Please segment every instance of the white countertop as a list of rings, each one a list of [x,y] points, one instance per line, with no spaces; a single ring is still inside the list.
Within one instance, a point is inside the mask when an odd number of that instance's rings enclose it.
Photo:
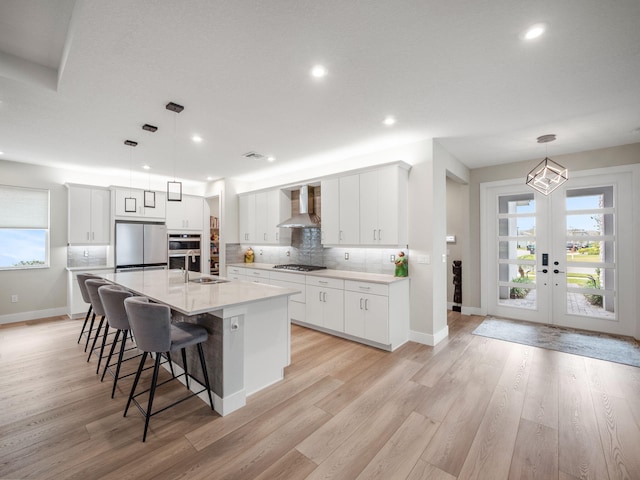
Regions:
[[[290,273],[313,276],[334,278],[344,280],[361,281],[375,283],[388,284],[400,281],[404,281],[409,279],[409,277],[394,277],[393,275],[372,273],[352,271],[327,269],[318,270],[307,272],[283,269],[273,269],[275,264],[259,263],[236,263],[234,264],[228,264],[227,267],[235,267],[256,269]]]
[[[149,271],[122,272],[99,275],[107,280],[122,286],[140,295],[146,296],[160,303],[168,305],[172,308],[186,315],[193,315],[220,310],[227,307],[235,306],[272,298],[287,296],[300,292],[298,290],[257,283],[238,281],[231,281],[219,284],[211,284],[185,283],[183,270],[151,270]],[[192,271],[191,278],[208,277]],[[222,277],[212,277],[223,279]]]

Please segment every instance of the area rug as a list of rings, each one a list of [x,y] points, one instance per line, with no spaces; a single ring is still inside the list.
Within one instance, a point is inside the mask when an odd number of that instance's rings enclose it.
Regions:
[[[621,337],[598,333],[582,331],[546,325],[515,321],[488,317],[474,330],[473,334],[552,350],[640,367],[640,344],[630,337]]]

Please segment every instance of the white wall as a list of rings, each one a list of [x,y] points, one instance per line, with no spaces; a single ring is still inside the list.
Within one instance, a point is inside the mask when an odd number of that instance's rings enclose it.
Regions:
[[[465,277],[465,265],[466,261],[465,254],[468,248],[468,214],[469,202],[468,197],[469,188],[467,184],[462,184],[456,179],[447,177],[446,182],[446,191],[447,235],[454,235],[457,240],[453,243],[447,243],[447,299],[448,303],[453,302],[454,290],[452,264],[454,260],[462,260],[462,264],[463,280]],[[464,301],[464,284],[463,286],[463,303]]]

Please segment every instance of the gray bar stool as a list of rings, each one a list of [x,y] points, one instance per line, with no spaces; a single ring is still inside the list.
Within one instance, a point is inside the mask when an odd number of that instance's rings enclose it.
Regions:
[[[98,374],[105,347],[107,337],[109,333],[109,325],[107,322],[103,333],[102,329],[106,315],[98,290],[101,286],[114,285],[103,279],[100,278],[96,279],[89,279],[85,282],[89,295],[93,309],[95,314],[101,316],[101,318],[94,337],[92,345],[87,358],[88,363],[92,354],[96,349],[96,345],[98,338],[102,338],[101,348],[99,353],[96,374]]]
[[[145,424],[142,442],[146,440],[150,417],[167,409],[195,395],[207,391],[212,410],[213,404],[210,385],[202,345],[208,339],[208,332],[204,327],[184,322],[171,323],[171,309],[166,305],[151,303],[147,297],[131,297],[124,300],[126,311],[139,349],[144,352],[142,356],[123,416],[127,413],[132,400],[145,417]],[[189,389],[189,384],[185,348],[196,344],[206,387],[152,413],[152,408],[156,387],[185,375],[186,384]],[[161,354],[181,349],[184,373],[161,383],[157,384]],[[148,353],[156,353],[151,388],[135,394],[135,391]],[[146,412],[135,398],[145,392],[150,392]]]
[[[132,293],[116,285],[105,285],[98,288],[98,292],[105,312],[107,321],[109,326],[116,331],[104,368],[101,379],[102,382],[108,369],[114,378],[111,397],[114,398],[117,382],[120,377],[120,371],[123,360],[128,335],[130,335],[130,326],[124,304],[125,299],[134,295]],[[120,346],[115,373],[110,370],[111,365],[110,363],[116,346],[121,334],[123,335]],[[137,356],[126,359],[129,360],[136,358]],[[129,350],[136,349],[134,347]]]
[[[89,304],[89,308],[86,315],[77,343],[79,344],[88,322],[89,317],[92,313],[93,308],[92,307],[90,298],[85,284],[86,280],[92,278],[92,279],[99,278],[95,275],[87,273],[80,273],[76,276],[82,297],[84,302]],[[90,336],[93,328],[95,317],[95,312],[91,318],[89,330],[87,336],[87,340],[84,351],[86,352],[88,345]]]

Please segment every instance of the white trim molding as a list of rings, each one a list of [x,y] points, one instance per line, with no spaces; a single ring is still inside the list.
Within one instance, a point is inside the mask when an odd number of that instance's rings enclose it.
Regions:
[[[21,312],[13,314],[9,314],[0,316],[0,324],[7,324],[46,318],[60,316],[67,316],[68,308],[66,306],[55,308],[35,311]]]
[[[443,340],[448,336],[448,326],[447,326],[434,334],[428,334],[421,332],[410,330],[409,335],[409,339],[414,342],[430,346],[434,346]]]

